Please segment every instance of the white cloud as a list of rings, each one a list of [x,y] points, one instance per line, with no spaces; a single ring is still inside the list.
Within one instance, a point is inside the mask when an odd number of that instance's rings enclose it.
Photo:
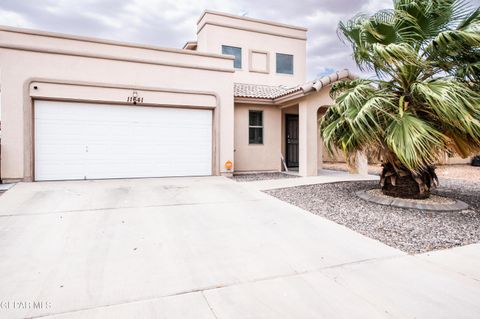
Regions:
[[[0,24],[12,26],[17,27],[32,27],[32,24],[20,14],[16,12],[4,10],[0,7]]]

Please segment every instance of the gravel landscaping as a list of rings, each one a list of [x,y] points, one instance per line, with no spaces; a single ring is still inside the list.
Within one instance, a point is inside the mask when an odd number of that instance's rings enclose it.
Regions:
[[[299,176],[297,175],[287,174],[279,172],[272,172],[270,173],[263,173],[241,174],[235,175],[231,178],[233,179],[240,182],[247,182],[251,181],[268,180],[280,179],[289,178],[298,178]]]
[[[358,191],[378,187],[378,182],[374,181],[354,182],[345,182],[329,184],[319,184],[264,191],[273,196],[350,228],[362,234],[380,241],[388,245],[412,254],[447,248],[480,242],[480,183],[449,179],[442,179],[440,187],[433,193],[439,196],[450,197],[466,202],[470,205],[469,209],[457,212],[439,212],[400,208],[381,205],[364,201],[354,194]]]

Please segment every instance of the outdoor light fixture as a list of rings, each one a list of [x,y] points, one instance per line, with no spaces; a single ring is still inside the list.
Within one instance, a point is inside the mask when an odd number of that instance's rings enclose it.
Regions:
[[[233,166],[233,163],[229,160],[227,160],[224,165],[227,170],[231,170]]]

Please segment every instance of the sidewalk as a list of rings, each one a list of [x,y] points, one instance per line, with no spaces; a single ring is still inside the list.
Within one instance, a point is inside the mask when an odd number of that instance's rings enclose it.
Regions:
[[[306,185],[340,182],[348,181],[371,180],[377,180],[380,178],[375,175],[365,175],[351,174],[347,172],[323,169],[319,171],[319,175],[315,176],[293,178],[289,178],[270,180],[266,180],[243,182],[237,182],[251,189],[260,190],[266,190],[299,186]]]

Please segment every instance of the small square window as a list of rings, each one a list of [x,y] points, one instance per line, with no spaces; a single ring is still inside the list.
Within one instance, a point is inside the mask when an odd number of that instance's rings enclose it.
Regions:
[[[242,67],[242,52],[241,48],[237,47],[222,45],[222,54],[231,55],[232,55],[235,57],[234,64],[234,68],[239,69],[243,68]]]
[[[278,53],[276,53],[276,72],[282,74],[293,74],[293,55]]]
[[[249,144],[263,144],[263,111],[249,111]]]

